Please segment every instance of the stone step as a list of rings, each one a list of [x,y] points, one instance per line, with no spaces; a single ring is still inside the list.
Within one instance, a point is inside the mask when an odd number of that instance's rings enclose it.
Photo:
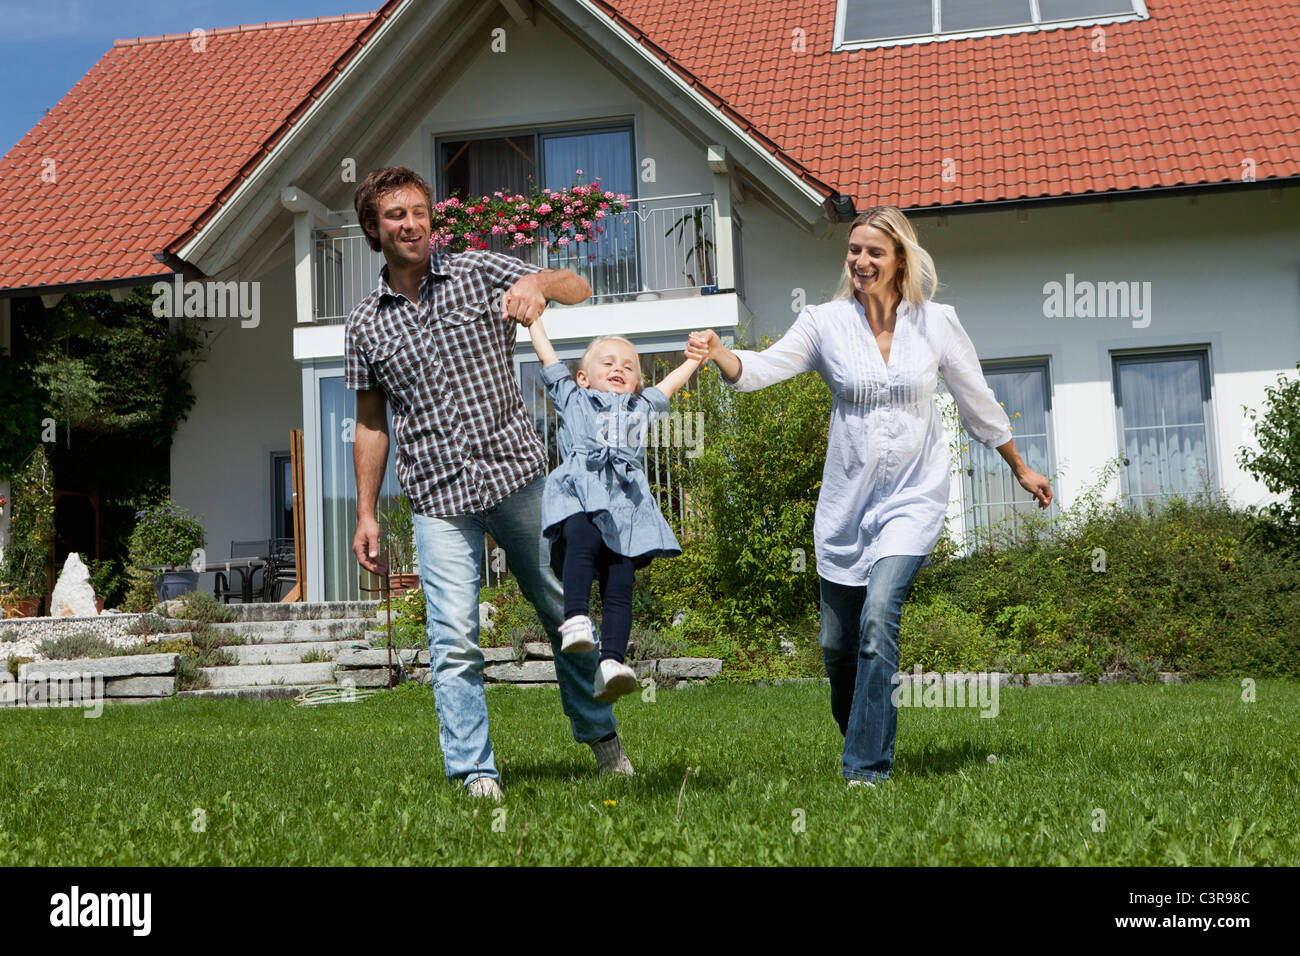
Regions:
[[[337,660],[339,655],[348,652],[359,642],[346,640],[344,641],[317,641],[229,645],[224,648],[227,652],[235,656],[239,665],[261,665],[302,663],[302,656],[310,652],[323,651],[330,660]]]
[[[481,647],[485,660],[489,663],[511,661],[515,660],[515,654],[511,646],[507,645],[502,647]],[[384,630],[366,630],[365,638],[373,649],[382,649],[386,647],[387,636]],[[422,646],[422,651],[427,659],[427,648]],[[545,647],[549,651],[549,644],[545,645],[538,644],[538,647]],[[550,659],[549,654],[547,657],[537,659]],[[530,648],[533,645],[525,645]]]
[[[372,600],[362,601],[309,602],[229,604],[225,606],[236,615],[236,621],[253,621],[315,620],[371,617],[380,603]]]
[[[211,688],[227,688],[245,686],[262,686],[276,684],[293,685],[334,684],[335,663],[331,662],[317,663],[303,663],[244,665],[233,665],[198,668],[199,672],[208,676]]]
[[[258,622],[250,621],[215,624],[213,629],[242,637],[247,644],[299,643],[304,642],[331,642],[349,640],[363,641],[366,628],[370,626],[370,620],[358,618],[309,620],[308,619]]]
[[[177,698],[228,699],[274,700],[291,699],[311,688],[303,685],[247,685],[243,686],[197,689],[177,692]]]

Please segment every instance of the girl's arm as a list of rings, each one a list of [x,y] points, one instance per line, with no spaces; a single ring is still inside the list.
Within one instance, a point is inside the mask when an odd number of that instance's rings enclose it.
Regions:
[[[529,331],[533,346],[540,363],[543,368],[559,361],[546,333],[543,324],[542,318],[539,316],[527,326]]]
[[[701,364],[700,359],[688,358],[655,386],[669,398],[679,389],[688,382],[689,378]]]

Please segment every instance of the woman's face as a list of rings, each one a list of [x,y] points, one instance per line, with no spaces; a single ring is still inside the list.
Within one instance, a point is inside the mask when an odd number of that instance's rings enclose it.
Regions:
[[[850,234],[846,261],[852,277],[852,285],[858,297],[873,293],[879,296],[887,296],[894,290],[896,277],[902,264],[901,258],[895,250],[894,243],[886,233],[874,226],[864,224],[857,227]]]

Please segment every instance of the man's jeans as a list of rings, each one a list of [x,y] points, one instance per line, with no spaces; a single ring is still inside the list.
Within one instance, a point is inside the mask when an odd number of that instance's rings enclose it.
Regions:
[[[432,684],[446,775],[467,784],[481,776],[499,778],[489,737],[487,708],[482,676],[484,658],[479,646],[479,595],[484,531],[488,531],[505,552],[508,571],[515,577],[525,598],[534,606],[552,644],[563,711],[569,718],[575,741],[591,742],[615,732],[616,724],[610,704],[596,701],[591,694],[599,655],[594,651],[583,654],[561,653],[559,628],[563,612],[563,589],[549,566],[549,548],[541,533],[541,503],[545,477],[539,477],[485,512],[448,517],[414,516],[421,585],[426,601]]]
[[[819,638],[830,683],[832,713],[844,736],[843,777],[871,781],[888,779],[892,765],[897,723],[897,709],[893,695],[899,662],[898,640],[901,611],[917,572],[929,560],[927,555],[885,557],[874,562],[866,586],[845,586],[821,579],[821,630]]]

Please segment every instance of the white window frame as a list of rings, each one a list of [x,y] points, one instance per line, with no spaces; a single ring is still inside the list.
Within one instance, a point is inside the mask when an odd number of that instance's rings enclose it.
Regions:
[[[1125,0],[1133,5],[1133,14],[1112,14],[1067,20],[1041,21],[1038,0],[1029,0],[1034,23],[1028,24],[941,33],[941,0],[932,0],[932,32],[928,34],[864,40],[846,40],[843,35],[848,0],[837,0],[837,6],[833,45],[834,52],[907,45],[1006,35],[1038,31],[1131,22],[1150,19],[1144,0]]]

